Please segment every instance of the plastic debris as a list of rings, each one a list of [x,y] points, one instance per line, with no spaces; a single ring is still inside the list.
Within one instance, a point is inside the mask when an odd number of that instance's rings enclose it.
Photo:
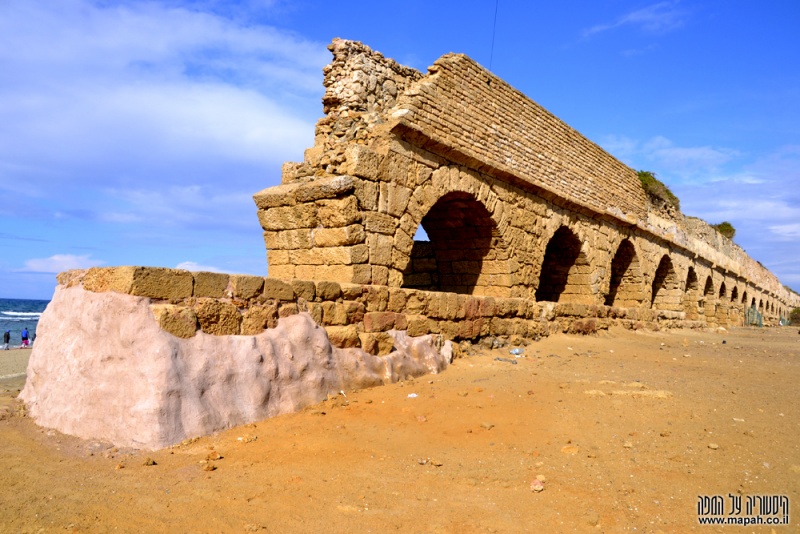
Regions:
[[[419,396],[415,393],[410,393],[409,395],[408,393],[408,398],[416,398]]]
[[[520,355],[524,354],[524,349],[519,347],[518,347],[510,350],[509,353],[516,356],[520,356]]]

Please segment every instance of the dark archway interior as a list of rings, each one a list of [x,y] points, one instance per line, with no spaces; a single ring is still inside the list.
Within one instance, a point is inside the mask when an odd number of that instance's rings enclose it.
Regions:
[[[680,303],[679,287],[676,274],[669,256],[664,255],[660,261],[652,283],[651,302],[652,308],[666,310],[676,310]]]
[[[577,236],[567,227],[562,226],[555,233],[546,246],[539,282],[535,295],[536,301],[563,302],[579,302],[583,300],[582,296],[589,296],[588,280],[589,276],[589,264],[581,249],[581,243]]]
[[[609,291],[605,299],[605,305],[610,306],[635,307],[641,305],[643,299],[642,290],[642,275],[641,270],[634,246],[629,240],[625,239],[621,242],[611,263],[611,274]]]
[[[687,315],[687,319],[694,320],[698,319],[698,298],[699,284],[697,274],[693,267],[690,266],[687,273],[683,303],[683,308]]]
[[[731,302],[737,302],[738,298],[738,289],[735,285],[731,293]]]
[[[511,279],[508,268],[508,250],[503,246],[495,224],[486,208],[471,195],[460,192],[452,192],[440,198],[422,220],[421,225],[430,241],[414,241],[410,260],[404,273],[403,287],[466,294],[506,296],[510,294]]]

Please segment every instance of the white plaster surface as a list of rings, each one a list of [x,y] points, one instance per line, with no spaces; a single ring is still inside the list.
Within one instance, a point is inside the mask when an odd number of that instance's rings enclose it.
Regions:
[[[384,357],[373,356],[360,349],[341,349],[331,346],[325,331],[305,313],[280,319],[277,327],[255,336],[214,336],[199,332],[190,339],[180,339],[160,329],[149,307],[150,299],[115,293],[93,293],[78,287],[59,287],[39,322],[37,340],[28,365],[26,386],[19,396],[28,405],[28,413],[39,425],[87,439],[96,439],[127,447],[157,449],[226,428],[302,409],[342,390],[357,389],[444,370],[452,357],[450,341],[437,351],[432,335],[409,339],[404,332],[394,332],[396,350]]]

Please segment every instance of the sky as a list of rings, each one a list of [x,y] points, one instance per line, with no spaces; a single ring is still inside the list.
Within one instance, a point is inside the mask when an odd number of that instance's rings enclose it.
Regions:
[[[609,0],[545,2],[490,0],[375,2],[356,4],[300,0],[162,0],[1,0],[0,5],[0,298],[50,299],[56,285],[55,274],[68,269],[121,265],[144,265],[263,275],[269,270],[252,194],[279,183],[282,162],[302,160],[304,149],[313,145],[314,124],[322,115],[322,69],[331,59],[326,46],[336,37],[359,40],[399,62],[423,71],[445,52],[467,54],[629,166],[654,172],[680,198],[682,212],[715,223],[729,220],[737,230],[734,241],[796,291],[800,288],[800,1],[682,0],[653,1]]]

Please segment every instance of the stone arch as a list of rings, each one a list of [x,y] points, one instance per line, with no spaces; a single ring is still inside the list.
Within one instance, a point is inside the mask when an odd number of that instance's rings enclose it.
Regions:
[[[403,287],[479,295],[509,296],[512,284],[509,262],[509,252],[498,230],[498,226],[487,208],[470,193],[455,190],[440,197],[422,218],[420,223],[430,241],[413,241],[409,260],[403,272]]]
[[[719,325],[726,326],[728,323],[728,298],[727,287],[724,280],[723,280],[720,285],[716,307],[716,320]]]
[[[735,285],[731,291],[731,296],[730,300],[733,304],[738,302],[738,287],[736,286]]]
[[[665,254],[661,258],[652,283],[651,290],[651,308],[661,310],[679,311],[681,303],[680,290],[678,279],[669,255]]]
[[[542,263],[538,285],[535,294],[535,300],[540,301],[584,303],[592,303],[592,297],[589,282],[591,271],[587,257],[582,248],[582,244],[579,238],[569,227],[561,225],[556,231],[548,242]]]
[[[703,293],[700,303],[700,307],[702,311],[702,314],[707,322],[711,322],[715,316],[716,312],[715,297],[716,293],[714,289],[712,275],[707,275],[704,286]]]
[[[637,307],[644,301],[643,278],[641,269],[634,245],[626,238],[621,241],[611,263],[611,274],[608,294],[605,299],[605,306]]]
[[[683,304],[683,308],[686,314],[686,318],[689,320],[698,320],[699,283],[695,268],[691,266],[688,269],[684,288]]]

